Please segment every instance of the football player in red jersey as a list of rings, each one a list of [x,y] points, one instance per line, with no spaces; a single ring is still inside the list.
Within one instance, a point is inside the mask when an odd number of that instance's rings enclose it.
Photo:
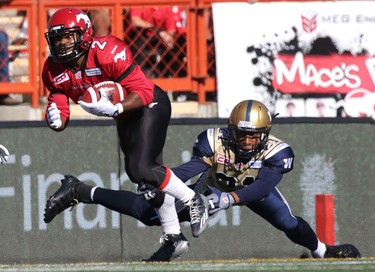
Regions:
[[[197,194],[183,183],[167,166],[163,165],[162,154],[171,113],[171,106],[168,96],[162,89],[151,82],[134,62],[128,46],[125,42],[114,36],[93,37],[93,31],[90,19],[82,10],[75,8],[63,8],[56,11],[51,17],[48,23],[48,30],[45,35],[51,54],[45,62],[42,77],[45,86],[49,91],[46,119],[48,126],[55,131],[62,131],[68,126],[70,112],[69,99],[81,105],[83,109],[98,116],[116,117],[117,127],[121,148],[125,158],[125,169],[132,182],[137,183],[141,182],[154,186],[164,192],[166,197],[176,198],[182,201],[189,208],[191,220],[190,222],[193,236],[198,237],[207,225],[208,209],[207,199],[202,195]],[[79,202],[92,203],[91,197],[96,189],[82,183],[73,178],[63,179],[61,186],[49,199],[46,204],[44,221],[48,223],[58,214],[66,208]],[[98,102],[88,103],[79,100],[80,96],[90,87],[98,83],[109,80],[119,82],[127,93],[126,98],[113,106],[104,92]],[[163,226],[163,232],[174,236],[177,241],[182,241],[183,237],[176,225],[166,222]],[[169,207],[164,206],[156,209],[162,222],[164,217],[175,210],[169,211]],[[115,206],[123,201],[121,197],[113,198],[110,192],[107,200]],[[178,222],[177,215],[167,217]]]

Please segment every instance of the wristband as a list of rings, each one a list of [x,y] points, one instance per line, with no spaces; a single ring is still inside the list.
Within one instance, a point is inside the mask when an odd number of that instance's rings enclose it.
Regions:
[[[230,195],[233,199],[233,205],[240,203],[240,201],[239,197],[235,192],[231,192]]]
[[[118,115],[123,113],[124,112],[124,108],[122,104],[123,103],[118,103],[115,105],[117,108],[117,113]]]

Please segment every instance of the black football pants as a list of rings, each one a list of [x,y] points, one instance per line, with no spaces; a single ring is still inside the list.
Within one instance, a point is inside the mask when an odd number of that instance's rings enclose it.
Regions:
[[[164,180],[166,176],[166,169],[162,166],[163,162],[163,158],[162,153],[164,146],[171,114],[171,103],[166,93],[159,87],[155,85],[154,92],[154,101],[149,105],[133,113],[131,118],[117,121],[117,128],[121,149],[125,158],[125,169],[131,181],[135,183],[143,182],[158,187]]]

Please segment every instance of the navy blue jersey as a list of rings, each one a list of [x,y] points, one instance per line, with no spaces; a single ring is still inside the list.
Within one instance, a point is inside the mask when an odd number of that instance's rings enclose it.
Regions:
[[[217,128],[215,129],[209,129],[199,134],[193,148],[193,156],[190,161],[173,169],[174,173],[183,180],[187,180],[201,173],[206,171],[204,178],[199,180],[206,185],[213,186],[223,191],[230,192],[235,191],[239,197],[241,203],[246,203],[264,198],[272,191],[282,178],[283,174],[293,170],[294,153],[288,144],[270,134],[263,150],[248,161],[237,162],[235,154],[223,140],[227,138],[228,132],[226,128]]]

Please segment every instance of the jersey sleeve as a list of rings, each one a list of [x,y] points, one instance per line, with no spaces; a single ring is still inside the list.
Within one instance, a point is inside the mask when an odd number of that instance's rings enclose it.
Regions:
[[[42,76],[43,83],[45,87],[49,90],[47,109],[52,103],[56,103],[57,108],[60,110],[60,114],[63,119],[67,121],[69,121],[70,113],[69,98],[68,97],[59,86],[59,85],[54,83],[53,77],[51,72],[53,71],[54,67],[53,63],[51,58],[48,58],[44,66]],[[46,111],[45,113],[45,118],[46,116]]]
[[[171,169],[182,181],[186,182],[186,181],[207,170],[211,166],[203,159],[206,157],[212,157],[213,155],[212,143],[210,144],[212,141],[214,130],[213,129],[209,129],[199,134],[197,138],[193,147],[193,155],[190,161],[186,163]]]
[[[171,169],[176,176],[184,182],[206,171],[209,167],[210,166],[200,159],[196,157],[192,157],[191,160],[186,163],[179,166]]]
[[[143,19],[142,16],[143,8],[131,8],[130,10],[130,14],[131,16],[135,16],[139,17]]]
[[[60,110],[60,114],[61,118],[65,120],[65,121],[69,121],[70,113],[69,99],[65,94],[55,91],[51,91],[48,97],[48,101],[47,110],[52,103],[56,103],[57,108]],[[45,118],[46,116],[46,111],[45,113]]]
[[[193,156],[199,158],[209,157],[213,157],[214,155],[214,150],[213,146],[214,138],[214,129],[211,128],[199,134],[194,144],[193,149]]]
[[[131,73],[124,79],[119,82],[129,93],[132,92],[136,93],[141,99],[143,103],[144,107],[145,106],[151,103],[154,99],[154,83],[152,82],[148,79],[147,78],[144,73],[138,65],[135,65],[135,66]]]
[[[283,174],[289,172],[293,169],[294,163],[294,154],[290,146],[286,143],[280,143],[282,144],[276,146],[271,152],[269,152],[265,159],[264,164],[265,167],[268,167],[276,170]]]
[[[234,192],[238,195],[241,204],[244,204],[255,201],[260,200],[269,195],[275,188],[277,184],[282,180],[283,174],[275,169],[268,168],[264,168],[260,170],[260,171],[258,176],[253,183],[243,188],[237,190]]]
[[[163,22],[163,27],[164,27],[166,31],[176,32],[176,26],[173,11],[172,13],[172,8],[166,8],[165,13],[165,18],[166,16],[164,23]]]

